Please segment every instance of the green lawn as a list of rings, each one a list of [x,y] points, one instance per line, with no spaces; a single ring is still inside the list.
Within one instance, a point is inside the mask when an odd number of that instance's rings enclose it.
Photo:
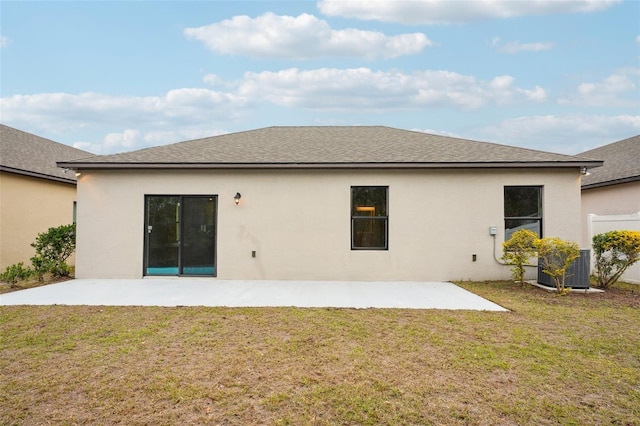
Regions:
[[[40,307],[0,307],[0,424],[209,424],[218,425],[451,424],[505,425],[590,424],[640,425],[640,287],[616,288],[604,294],[573,294],[563,297],[534,288],[502,283],[461,283],[464,287],[511,310],[507,313],[459,311],[266,308]]]

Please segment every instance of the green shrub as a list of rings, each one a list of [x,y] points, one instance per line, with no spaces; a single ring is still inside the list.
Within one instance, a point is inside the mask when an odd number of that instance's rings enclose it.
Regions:
[[[36,275],[39,282],[44,282],[44,274],[49,272],[51,268],[51,262],[43,258],[44,257],[35,256],[30,259],[33,269],[35,275]]]
[[[573,261],[580,257],[580,251],[577,243],[560,239],[560,238],[553,237],[549,238],[537,239],[534,244],[538,253],[539,261],[542,262],[543,272],[551,276],[557,289],[560,294],[565,294],[569,291],[565,287],[566,271]]]
[[[592,240],[592,245],[594,252],[596,263],[598,286],[603,288],[607,288],[615,284],[627,268],[640,260],[640,231],[621,230],[617,230],[595,235]]]
[[[71,270],[65,261],[75,251],[75,224],[71,224],[50,228],[44,233],[39,233],[35,242],[30,245],[36,249],[36,255],[30,259],[40,280],[45,272],[50,272],[55,276],[68,276]]]
[[[524,229],[514,232],[509,240],[503,243],[503,255],[501,258],[507,265],[514,265],[512,269],[512,275],[514,280],[520,282],[521,285],[524,285],[524,279],[525,267],[529,262],[531,257],[535,256],[536,253],[534,244],[537,239],[537,234],[529,230]]]
[[[7,282],[12,289],[18,281],[22,281],[27,279],[33,274],[33,270],[29,268],[24,266],[23,261],[13,265],[8,266],[4,272],[0,276],[0,280]]]

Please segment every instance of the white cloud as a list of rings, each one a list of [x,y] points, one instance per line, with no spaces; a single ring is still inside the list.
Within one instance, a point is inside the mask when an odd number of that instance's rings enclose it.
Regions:
[[[617,70],[602,81],[594,83],[590,82],[580,84],[573,95],[559,99],[558,103],[562,105],[591,106],[589,107],[640,107],[640,68],[625,68]]]
[[[456,134],[451,132],[433,129],[425,129],[413,128],[408,130],[436,135],[445,136],[449,137],[460,138],[460,136]]]
[[[220,77],[215,74],[210,73],[204,76],[203,81],[208,84],[214,86],[224,85],[224,80]]]
[[[11,41],[8,37],[0,35],[0,48],[5,48],[9,46]]]
[[[635,40],[637,44],[638,42],[640,45],[640,35],[638,35]]]
[[[121,133],[110,133],[105,137],[104,142],[104,148],[110,151],[114,148],[119,148],[121,147],[127,150],[130,150],[137,145],[140,141],[140,131],[133,129],[127,129]]]
[[[185,88],[172,90],[161,96],[115,96],[96,93],[47,93],[28,95],[16,95],[0,99],[4,123],[56,139],[55,134],[73,135],[101,132],[104,139],[97,141],[74,135],[77,147],[96,153],[108,153],[129,150],[221,133],[223,128],[239,120],[254,108],[273,106],[315,111],[366,112],[417,110],[425,108],[445,108],[471,110],[488,105],[510,105],[545,101],[547,96],[544,89],[537,87],[531,89],[517,87],[512,76],[498,76],[487,82],[472,76],[444,71],[422,71],[411,73],[396,71],[375,71],[368,68],[343,69],[327,68],[307,70],[293,68],[275,72],[246,73],[238,81],[225,81],[213,74],[204,79],[224,89]]]
[[[386,0],[320,0],[317,5],[320,12],[329,16],[339,16],[364,20],[373,20],[406,24],[445,24],[509,18],[523,16],[537,16],[557,14],[584,13],[601,11],[621,2],[623,0],[575,0],[569,1],[547,0],[489,0],[479,1],[423,0],[402,1]]]
[[[46,93],[30,95],[15,95],[0,99],[4,121],[11,122],[19,121],[36,122],[54,116],[60,118],[59,125],[55,119],[50,125],[54,127],[81,128],[86,120],[108,123],[116,123],[120,126],[127,126],[140,123],[159,124],[178,119],[191,123],[195,123],[204,120],[232,118],[230,110],[243,104],[242,100],[232,93],[228,93],[198,88],[185,88],[168,91],[164,96],[137,97],[133,96],[116,96],[90,92],[78,94],[58,93]]]
[[[278,107],[318,112],[318,116],[331,119],[331,112],[339,112],[333,117],[347,118],[346,113],[416,111],[439,109],[469,111],[484,107],[497,107],[544,102],[548,100],[548,92],[542,87],[518,87],[516,79],[509,75],[499,75],[488,80],[448,71],[427,70],[408,73],[395,70],[378,71],[367,68],[342,69],[330,68],[303,70],[293,68],[279,71],[248,72],[236,81],[225,81],[218,77],[210,77],[211,82],[225,90],[186,88],[172,90],[161,96],[113,96],[96,93],[48,93],[29,95],[16,95],[0,99],[4,123],[54,139],[76,141],[75,146],[96,153],[111,153],[225,133],[223,129],[237,123],[253,109]],[[575,153],[640,133],[640,115],[607,116],[603,114],[562,116],[545,115],[512,119],[490,126],[470,130],[463,137],[567,153]],[[629,105],[637,111],[639,68],[619,70],[599,83],[585,83],[579,86],[574,97],[562,102],[608,106]],[[104,136],[97,140],[79,135],[96,133]]]
[[[162,96],[137,97],[133,96],[114,96],[95,93],[70,94],[64,93],[48,93],[29,95],[16,95],[0,99],[4,123],[58,140],[57,135],[73,138],[75,147],[99,154],[123,151],[175,142],[182,140],[224,133],[219,127],[238,119],[243,112],[244,102],[232,93],[217,92],[205,89],[187,89],[173,89]],[[81,135],[86,133],[107,135],[101,140],[91,140]]]
[[[495,77],[490,83],[491,87],[499,90],[508,88],[513,84],[514,80],[514,78],[510,76],[498,76],[500,77]]]
[[[423,33],[416,33],[388,36],[380,32],[359,30],[353,28],[341,30],[332,29],[327,22],[309,14],[302,14],[296,17],[275,15],[271,12],[255,18],[239,16],[206,26],[185,29],[184,33],[187,37],[201,41],[211,50],[219,54],[242,55],[255,58],[272,58],[305,59],[321,57],[357,57],[371,59],[381,57],[390,58],[419,53],[433,44]]]
[[[110,132],[104,137],[102,141],[94,142],[80,141],[73,143],[73,147],[87,151],[97,155],[136,150],[147,147],[165,145],[171,143],[223,134],[228,132],[222,130],[208,127],[203,125],[187,128],[168,130],[145,131],[140,129],[126,129],[119,132]]]
[[[316,109],[328,109],[347,110],[356,108],[360,110],[385,110],[430,107],[450,107],[466,109],[474,109],[490,104],[502,105],[523,102],[538,102],[546,99],[546,92],[541,88],[537,87],[532,90],[513,87],[514,79],[509,76],[500,76],[491,81],[483,81],[474,77],[446,71],[421,71],[408,74],[397,71],[374,71],[368,68],[346,69],[325,68],[313,70],[301,70],[293,68],[276,72],[246,73],[238,88],[238,95],[243,98],[256,99],[283,106]]]
[[[546,91],[538,86],[531,89],[517,87],[512,76],[498,76],[487,82],[472,76],[445,71],[430,70],[407,73],[396,71],[375,71],[368,68],[343,69],[331,68],[304,70],[294,68],[274,72],[248,72],[238,81],[227,82],[215,76],[208,79],[226,88],[218,91],[201,88],[185,88],[168,91],[164,96],[115,96],[96,93],[69,94],[65,93],[48,93],[5,97],[0,100],[4,121],[11,123],[45,123],[48,129],[54,131],[78,130],[90,122],[115,125],[119,128],[136,128],[141,124],[161,127],[176,123],[186,126],[204,122],[223,122],[236,119],[248,108],[262,104],[310,109],[341,110],[387,110],[429,107],[446,107],[472,109],[487,105],[502,105],[546,101]]]
[[[549,42],[541,42],[525,43],[521,43],[517,41],[512,41],[514,42],[509,42],[500,47],[499,50],[501,52],[513,54],[525,51],[534,52],[542,51],[547,50],[551,50],[554,46],[554,44]]]
[[[571,115],[565,116],[543,115],[521,117],[505,120],[494,125],[472,130],[471,138],[489,140],[508,145],[526,147],[535,147],[535,149],[568,154],[577,154],[595,147],[621,140],[640,133],[640,115],[619,115],[615,116],[595,115]]]

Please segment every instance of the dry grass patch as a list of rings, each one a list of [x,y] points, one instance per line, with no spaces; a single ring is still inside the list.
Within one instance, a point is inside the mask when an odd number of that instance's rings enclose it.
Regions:
[[[640,293],[618,288],[601,295],[573,294],[565,297],[506,283],[461,283],[466,288],[512,310],[508,313],[459,311],[265,308],[42,307],[0,307],[0,424],[209,424],[232,425],[261,424],[285,425],[290,424],[602,424],[639,425],[640,406]]]

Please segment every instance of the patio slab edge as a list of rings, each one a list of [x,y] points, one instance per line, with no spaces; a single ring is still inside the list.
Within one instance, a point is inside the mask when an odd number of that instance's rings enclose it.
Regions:
[[[508,310],[450,282],[410,282],[398,281],[392,282],[310,281],[236,280],[168,278],[146,279],[77,279],[64,282],[0,295],[0,305],[88,305],[111,306],[168,306],[257,307],[346,308],[367,309],[373,308],[390,309],[426,309],[504,311]]]

